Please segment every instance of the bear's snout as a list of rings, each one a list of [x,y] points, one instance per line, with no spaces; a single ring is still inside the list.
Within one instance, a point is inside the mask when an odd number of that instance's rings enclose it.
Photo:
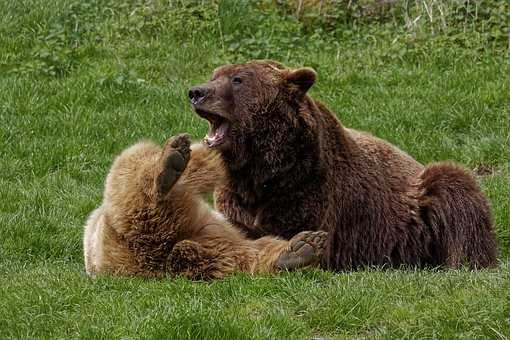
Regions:
[[[204,86],[194,86],[196,87],[192,87],[189,91],[188,94],[191,104],[196,105],[197,105],[203,102],[206,97],[210,94],[211,90],[211,89]]]

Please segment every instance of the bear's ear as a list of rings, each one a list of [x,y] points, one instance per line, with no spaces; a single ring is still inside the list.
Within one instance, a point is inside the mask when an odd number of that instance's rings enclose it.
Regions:
[[[315,83],[316,77],[316,73],[313,69],[309,68],[300,68],[289,73],[286,78],[287,78],[288,83],[294,85],[298,90],[301,94],[305,94],[311,87]]]

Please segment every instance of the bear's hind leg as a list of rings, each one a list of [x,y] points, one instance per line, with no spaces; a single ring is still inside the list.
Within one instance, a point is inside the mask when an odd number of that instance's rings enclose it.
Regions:
[[[178,242],[174,247],[169,258],[168,270],[174,274],[179,274],[191,279],[217,279],[222,278],[236,271],[254,274],[272,273],[283,270],[293,270],[304,267],[319,265],[327,237],[327,233],[323,231],[309,231],[301,232],[289,241],[269,236],[254,240],[248,240],[238,231],[228,225],[221,225],[217,224],[205,226],[194,238]]]
[[[170,254],[168,268],[171,273],[175,275],[181,275],[189,279],[195,280],[204,279],[202,280],[220,279],[233,272],[238,267],[234,259],[224,255],[212,248],[207,248],[195,241],[191,240],[184,240],[177,243],[173,248]]]
[[[418,183],[420,212],[422,219],[430,229],[432,238],[429,250],[430,256],[429,265],[444,265],[450,267],[458,267],[465,263],[475,268],[490,267],[497,265],[497,246],[494,234],[491,212],[488,200],[482,192],[472,175],[459,166],[451,163],[437,163],[426,167],[420,177],[420,182]]]
[[[318,266],[322,259],[328,234],[324,231],[303,231],[296,235],[288,241],[272,238],[274,237],[264,237],[254,241],[260,249],[256,272],[271,272],[285,270],[289,271],[310,266]]]

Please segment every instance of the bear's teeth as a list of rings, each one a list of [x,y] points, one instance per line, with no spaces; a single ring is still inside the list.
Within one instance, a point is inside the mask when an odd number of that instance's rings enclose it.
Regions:
[[[204,139],[208,146],[212,147],[217,145],[221,143],[223,139],[224,138],[228,128],[228,123],[225,122],[216,128],[211,129]]]

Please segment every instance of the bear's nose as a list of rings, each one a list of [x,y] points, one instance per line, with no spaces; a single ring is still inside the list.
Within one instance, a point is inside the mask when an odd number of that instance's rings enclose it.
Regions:
[[[191,103],[194,105],[200,104],[205,98],[208,92],[206,88],[198,86],[195,86],[190,89],[188,93],[189,98]]]

